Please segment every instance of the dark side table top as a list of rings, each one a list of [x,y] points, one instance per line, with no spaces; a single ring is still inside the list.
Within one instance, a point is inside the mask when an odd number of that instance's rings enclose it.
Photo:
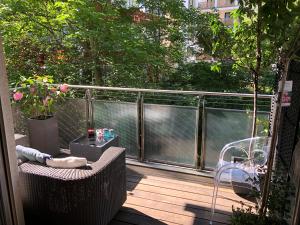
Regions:
[[[83,157],[92,162],[97,161],[101,156],[105,150],[112,146],[117,147],[119,146],[119,137],[116,135],[115,137],[104,140],[105,139],[99,140],[94,138],[90,139],[86,136],[82,136],[70,142],[70,147],[71,155],[74,156],[79,157]]]

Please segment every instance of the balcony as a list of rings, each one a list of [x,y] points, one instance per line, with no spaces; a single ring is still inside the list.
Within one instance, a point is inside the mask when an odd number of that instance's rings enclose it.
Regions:
[[[252,115],[251,109],[253,100],[251,94],[225,93],[190,91],[160,90],[121,88],[71,85],[72,95],[58,107],[57,117],[59,123],[60,147],[66,150],[69,146],[69,142],[86,132],[86,105],[85,92],[88,90],[93,93],[94,115],[95,127],[106,127],[113,128],[120,137],[120,145],[126,148],[127,162],[127,200],[110,225],[141,224],[157,225],[172,224],[181,224],[188,225],[209,224],[210,214],[210,207],[213,190],[212,170],[216,166],[217,158],[222,147],[229,142],[250,136]],[[249,205],[255,204],[236,195],[229,186],[222,186],[217,203],[217,213],[214,218],[216,224],[229,224],[232,205],[240,207],[240,200]],[[265,132],[271,105],[271,95],[259,95],[259,133]],[[27,133],[25,122],[21,114],[14,109],[15,133]]]
[[[210,9],[214,7],[215,7],[215,1],[213,0],[209,1],[211,0],[209,0],[205,2],[199,2],[198,4],[198,8],[201,9]]]
[[[238,6],[238,5],[237,1],[233,1],[232,3],[232,0],[217,0],[218,2],[217,1],[217,6],[218,8],[231,7]]]
[[[208,0],[204,2],[199,2],[198,4],[198,8],[204,10],[215,8],[219,9],[220,8],[234,7],[238,6],[238,2],[237,1],[231,2],[231,0]]]

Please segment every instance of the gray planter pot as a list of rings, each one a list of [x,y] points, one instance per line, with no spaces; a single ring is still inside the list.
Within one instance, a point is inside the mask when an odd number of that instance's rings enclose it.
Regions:
[[[58,126],[58,125],[57,121],[55,117],[48,117],[50,118],[44,120],[32,119],[28,119],[29,143],[30,142],[31,147],[36,149],[44,153],[46,153],[54,156],[58,154],[59,152]]]

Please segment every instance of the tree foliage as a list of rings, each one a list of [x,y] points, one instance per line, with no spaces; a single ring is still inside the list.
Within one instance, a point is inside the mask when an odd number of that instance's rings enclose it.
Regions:
[[[229,28],[221,22],[217,13],[202,13],[192,8],[186,9],[181,0],[137,0],[138,5],[128,8],[122,0],[115,1],[99,0],[53,0],[30,0],[26,1],[16,0],[3,0],[0,4],[0,28],[4,41],[8,72],[11,83],[17,83],[21,76],[28,77],[38,74],[47,74],[53,76],[56,82],[64,82],[76,84],[93,84],[110,86],[179,88],[183,80],[193,82],[185,87],[191,89],[207,88],[211,90],[228,91],[251,91],[248,78],[244,76],[246,70],[242,68],[233,71],[228,65],[234,65],[239,62],[236,57],[232,57],[233,42],[239,36],[233,37]],[[204,62],[197,64],[187,61],[189,55],[200,55],[200,60],[207,60],[206,54],[226,65],[221,67],[219,63]],[[222,76],[234,83],[221,85]],[[247,88],[239,88],[240,82],[234,81],[241,78]],[[215,69],[215,72],[206,71],[209,66]],[[269,86],[260,90],[269,91]]]
[[[122,1],[91,1],[77,0],[65,1],[31,0],[27,1],[5,0],[0,5],[1,22],[0,26],[4,39],[5,49],[8,61],[8,71],[12,80],[16,79],[22,75],[27,75],[43,73],[53,74],[57,80],[80,83],[91,83],[102,84],[106,81],[110,84],[119,85],[126,80],[135,84],[135,79],[155,81],[169,72],[173,65],[182,60],[182,53],[183,35],[179,27],[183,27],[181,18],[184,13],[184,7],[181,1],[139,1],[142,7],[147,8],[148,12],[143,12],[138,8],[125,8]],[[109,79],[105,76],[109,75]]]

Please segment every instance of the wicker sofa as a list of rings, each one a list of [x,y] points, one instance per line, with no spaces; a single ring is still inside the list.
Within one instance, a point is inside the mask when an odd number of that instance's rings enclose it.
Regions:
[[[98,161],[94,162],[89,168],[71,169],[58,169],[52,168],[33,162],[26,162],[19,165],[20,181],[22,186],[22,196],[26,225],[42,224],[61,225],[107,225],[115,215],[126,200],[126,179],[125,156],[125,149],[116,147],[109,147],[103,154]]]

